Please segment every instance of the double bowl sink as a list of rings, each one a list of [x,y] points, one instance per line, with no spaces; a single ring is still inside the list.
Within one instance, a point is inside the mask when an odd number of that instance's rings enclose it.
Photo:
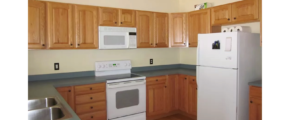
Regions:
[[[70,113],[64,108],[56,98],[52,97],[47,97],[49,98],[34,99],[28,100],[28,120],[67,120],[72,117]]]

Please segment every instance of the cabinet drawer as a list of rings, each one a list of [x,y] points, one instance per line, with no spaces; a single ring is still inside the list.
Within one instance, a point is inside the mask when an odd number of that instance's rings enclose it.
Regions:
[[[196,76],[189,76],[187,77],[190,83],[196,84]]]
[[[99,101],[106,100],[106,93],[104,92],[98,92],[100,93],[87,94],[81,95],[77,95],[76,97],[76,101],[75,99],[76,104],[81,104],[86,103]]]
[[[101,110],[103,111],[100,111],[89,113],[79,115],[79,118],[82,120],[107,120],[106,117],[107,119],[107,114],[106,110]]]
[[[106,101],[98,101],[100,102],[88,103],[89,104],[76,105],[76,113],[79,114],[93,112],[95,111],[106,110]]]
[[[250,86],[250,96],[253,97],[262,97],[262,88],[260,87]]]
[[[146,83],[147,85],[154,84],[164,84],[166,82],[167,76],[158,76],[156,77],[150,77],[146,78]]]
[[[101,92],[105,91],[106,87],[106,83],[97,83],[99,84],[95,84],[83,85],[75,86],[75,94],[77,95],[81,94],[85,94],[92,93]]]

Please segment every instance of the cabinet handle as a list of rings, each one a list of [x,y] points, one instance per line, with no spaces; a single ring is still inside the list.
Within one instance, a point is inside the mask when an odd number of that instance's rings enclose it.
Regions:
[[[158,43],[154,44],[157,45],[157,44]]]
[[[69,44],[72,46],[73,46],[73,44]]]
[[[197,88],[196,89],[197,91]]]
[[[236,17],[233,18],[236,19]]]
[[[250,103],[253,103],[251,100]]]
[[[117,24],[117,22],[114,23]]]
[[[77,45],[80,46],[80,44]]]
[[[230,21],[230,18],[228,18],[228,21]]]
[[[91,106],[91,109],[93,109],[93,106]]]
[[[190,46],[190,43],[189,44]]]
[[[167,87],[166,85],[165,88]]]
[[[158,81],[158,79],[155,80]]]
[[[188,78],[183,78],[186,79]]]
[[[45,44],[42,44],[42,46],[45,46]]]
[[[93,99],[93,97],[90,97],[90,99]]]
[[[151,45],[153,45],[152,42]]]
[[[123,22],[120,23],[123,24]]]
[[[194,79],[193,80],[194,82]]]
[[[90,117],[93,118],[93,116]]]
[[[67,91],[70,92],[71,92],[71,90]]]
[[[89,89],[92,90],[92,88]]]

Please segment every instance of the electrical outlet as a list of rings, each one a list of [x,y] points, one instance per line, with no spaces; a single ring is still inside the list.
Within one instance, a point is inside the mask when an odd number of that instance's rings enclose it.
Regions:
[[[59,70],[60,66],[59,67],[59,63],[54,63],[54,70]]]
[[[150,59],[150,64],[153,64],[153,59]]]

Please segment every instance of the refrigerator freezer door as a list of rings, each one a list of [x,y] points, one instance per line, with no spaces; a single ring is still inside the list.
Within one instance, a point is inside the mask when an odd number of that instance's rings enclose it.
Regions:
[[[197,120],[236,120],[237,88],[237,70],[231,69],[214,68],[208,67],[197,66],[197,79],[198,91]]]
[[[222,33],[202,34],[198,34],[198,48],[197,65],[206,66],[216,67],[225,68],[237,68],[237,59],[238,55],[237,48],[237,32],[232,32],[234,33]]]

